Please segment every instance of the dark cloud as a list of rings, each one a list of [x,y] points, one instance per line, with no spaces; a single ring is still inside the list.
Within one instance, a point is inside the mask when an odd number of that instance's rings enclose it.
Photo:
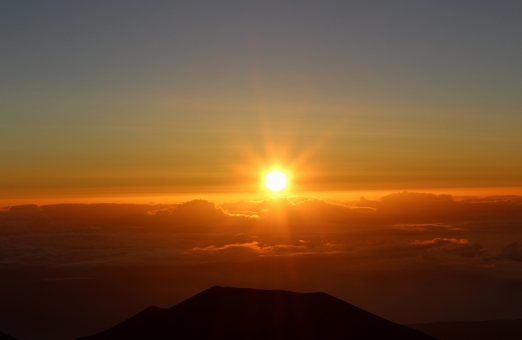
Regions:
[[[374,209],[369,208],[349,207],[344,205],[327,202],[323,200],[314,199],[292,198],[281,198],[255,202],[224,203],[220,206],[232,212],[249,212],[254,213],[260,218],[273,220],[282,219],[293,221],[312,222],[320,221],[322,222],[351,223],[370,222],[374,221],[376,216]]]
[[[0,312],[10,316],[20,301],[29,304],[37,300],[32,291],[42,289],[38,296],[52,296],[63,305],[60,320],[76,321],[67,318],[71,310],[83,315],[90,320],[101,319],[97,328],[84,333],[92,333],[116,323],[151,304],[168,306],[212,285],[230,285],[310,291],[327,291],[395,321],[414,322],[439,320],[450,315],[457,318],[460,311],[479,317],[516,316],[522,297],[520,293],[522,246],[517,240],[522,240],[521,202],[516,197],[464,198],[428,194],[398,193],[373,201],[362,199],[355,202],[335,203],[311,198],[281,198],[255,202],[238,202],[218,205],[202,200],[170,205],[88,204],[31,205],[10,207],[0,210],[0,296],[3,303]],[[19,311],[11,320],[40,320],[45,313],[36,313],[32,316]],[[510,308],[497,308],[499,299],[510,299],[502,304]],[[52,308],[39,301],[41,310]],[[127,306],[115,311],[114,306]],[[482,303],[485,308],[474,308]]]
[[[522,198],[518,196],[491,196],[487,198],[478,198],[474,200],[469,198],[458,200],[449,195],[437,195],[426,193],[419,193],[404,192],[384,196],[378,201],[373,201],[362,198],[358,201],[340,204],[314,199],[281,198],[256,202],[243,202],[221,204],[221,207],[231,212],[254,214],[261,218],[270,219],[284,218],[288,220],[315,221],[343,223],[390,224],[406,224],[467,223],[473,221],[491,221],[522,220]]]
[[[512,195],[494,195],[496,196],[474,197],[462,197],[461,201],[465,202],[474,203],[481,203],[502,202],[515,203],[522,204],[522,196]]]
[[[470,198],[463,200],[455,200],[451,195],[437,195],[425,193],[419,193],[404,192],[383,196],[380,201],[370,201],[363,199],[353,205],[360,207],[368,207],[375,208],[379,216],[380,221],[386,222],[405,223],[416,223],[451,222],[497,220],[518,220],[522,219],[522,198],[519,196],[491,196],[485,199],[478,199],[474,200]]]
[[[390,240],[382,242],[377,242],[373,244],[358,248],[355,253],[364,257],[366,254],[369,258],[376,259],[388,259],[415,258],[425,258],[437,259],[448,253],[452,254],[456,249],[464,246],[468,246],[469,242],[467,239],[447,238],[432,238],[434,239],[411,240],[406,239],[400,240]]]
[[[25,205],[12,206],[7,209],[7,210],[11,212],[35,212],[39,210],[39,208],[37,205],[33,204],[27,204]]]
[[[195,200],[172,207],[148,212],[148,215],[159,218],[163,218],[167,220],[185,222],[212,223],[223,221],[229,214],[225,211],[217,206],[213,203],[203,200]]]
[[[522,245],[518,242],[514,242],[507,245],[501,249],[501,253],[495,257],[496,259],[501,260],[507,260],[519,262],[522,262]]]
[[[234,260],[233,254],[253,256],[337,256],[365,258],[371,261],[381,258],[437,258],[452,262],[451,257],[466,259],[484,259],[520,261],[520,252],[515,244],[504,248],[498,243],[503,237],[507,240],[520,236],[520,205],[515,197],[491,197],[487,199],[454,200],[451,196],[403,192],[386,196],[378,201],[361,200],[349,206],[310,198],[281,198],[255,202],[226,203],[218,206],[211,202],[199,200],[173,205],[93,204],[64,204],[40,206],[30,205],[16,206],[0,211],[0,266],[35,265],[123,265],[178,264],[221,260]],[[490,233],[496,233],[495,239],[490,238]]]
[[[472,243],[467,243],[462,245],[462,246],[450,249],[446,249],[445,252],[463,257],[470,258],[470,257],[481,256],[485,255],[486,251],[485,247],[484,247],[480,244],[476,242]]]
[[[53,220],[74,223],[90,223],[98,221],[113,223],[119,223],[122,221],[126,221],[152,210],[160,209],[170,207],[173,205],[118,204],[57,204],[53,205],[43,205],[38,208]]]

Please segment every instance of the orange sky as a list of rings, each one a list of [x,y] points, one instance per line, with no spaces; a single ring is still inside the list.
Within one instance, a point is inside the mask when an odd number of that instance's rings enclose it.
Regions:
[[[345,3],[284,5],[274,2],[262,4],[225,5],[221,7],[155,3],[142,7],[135,4],[120,12],[117,6],[97,4],[73,4],[55,11],[38,5],[11,4],[2,12],[0,41],[7,51],[0,56],[0,196],[2,202],[38,201],[74,198],[83,202],[93,197],[122,197],[197,196],[204,194],[259,197],[261,174],[277,165],[292,174],[290,194],[333,192],[388,192],[406,190],[428,191],[443,189],[451,193],[464,188],[522,188],[521,95],[520,50],[518,5],[489,6],[485,2],[468,7],[461,4],[363,4]]]
[[[356,200],[362,197],[373,199],[379,199],[385,195],[397,192],[397,190],[386,190],[318,191],[308,192],[304,191],[294,192],[271,193],[265,190],[249,193],[217,193],[213,192],[189,193],[143,193],[122,193],[116,194],[112,192],[104,194],[97,190],[84,192],[43,194],[28,193],[13,195],[6,195],[0,199],[0,207],[31,203],[40,205],[66,203],[109,203],[162,204],[181,203],[196,199],[205,199],[216,203],[235,202],[241,200],[249,200],[254,201],[268,199],[275,197],[312,197],[320,199],[335,201]],[[457,198],[463,196],[522,195],[522,188],[516,187],[494,187],[490,188],[452,188],[404,190],[416,192],[430,192],[436,194],[451,194]]]
[[[214,285],[326,292],[378,315],[399,323],[522,318],[522,95],[522,19],[522,1],[273,1],[47,1],[4,1],[0,15],[0,316],[0,330],[24,339],[71,339],[105,329],[152,305],[168,307]],[[263,185],[265,174],[276,168],[288,175],[288,188],[273,194]]]

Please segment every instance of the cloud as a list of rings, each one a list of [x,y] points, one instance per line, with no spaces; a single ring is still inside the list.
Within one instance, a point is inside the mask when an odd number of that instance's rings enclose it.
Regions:
[[[290,244],[271,244],[263,242],[255,241],[244,243],[239,243],[227,244],[220,246],[212,245],[205,247],[195,247],[186,252],[187,254],[194,253],[212,253],[216,255],[229,255],[232,253],[250,253],[251,255],[264,256],[284,256],[307,255],[317,255],[337,253],[340,252],[331,248],[337,246],[332,243],[327,243],[315,244],[310,241],[298,240]]]
[[[397,223],[431,223],[442,222],[483,221],[513,219],[522,220],[522,196],[492,196],[485,198],[468,198],[461,200],[457,200],[449,195],[437,195],[426,193],[422,193],[403,192],[383,196],[380,201],[370,201],[363,198],[358,202],[353,205],[360,207],[370,207],[376,209],[380,222]]]
[[[215,223],[220,222],[229,216],[228,212],[217,206],[213,203],[205,200],[194,200],[176,206],[150,211],[149,210],[145,216],[152,218],[151,222],[161,222],[166,223],[170,222],[187,223]]]
[[[33,204],[25,204],[27,205],[23,205],[13,206],[9,207],[8,211],[13,212],[34,212],[39,210],[39,208],[37,205]]]
[[[416,240],[411,243],[416,246],[427,247],[436,247],[451,244],[467,244],[470,242],[469,241],[465,239],[445,238],[433,238],[435,239],[427,240]]]
[[[460,319],[459,309],[469,311],[476,318],[482,318],[485,310],[501,317],[506,310],[506,303],[499,307],[498,300],[509,301],[510,316],[519,313],[522,296],[519,289],[522,275],[521,202],[516,197],[464,198],[428,194],[398,193],[381,199],[339,203],[309,198],[283,198],[254,202],[238,202],[217,205],[209,201],[199,200],[170,205],[76,204],[14,206],[0,210],[0,266],[4,314],[9,316],[9,308],[16,311],[21,301],[26,304],[37,303],[37,310],[50,310],[58,300],[65,303],[63,317],[72,311],[86,313],[85,320],[102,314],[114,304],[110,314],[124,320],[130,311],[138,311],[151,304],[162,304],[164,308],[214,284],[302,291],[326,291],[381,315],[404,320],[418,320],[420,310],[434,320],[449,317]],[[85,308],[94,304],[92,296],[99,296],[97,310]],[[37,297],[43,291],[49,299]],[[476,309],[477,303],[488,308]],[[133,302],[132,308],[124,304]]]
[[[501,253],[495,257],[495,259],[502,260],[507,260],[519,262],[522,262],[522,245],[518,242],[514,242],[507,245],[501,249]]]
[[[522,196],[512,195],[494,195],[496,196],[474,197],[466,197],[462,198],[463,203],[464,202],[475,203],[491,203],[498,202],[515,203],[522,204]]]
[[[247,202],[227,203],[219,206],[231,212],[254,214],[263,219],[303,221],[314,221],[342,223],[389,224],[432,224],[465,223],[474,221],[517,220],[522,220],[522,196],[491,196],[487,198],[467,199],[457,200],[449,195],[439,195],[424,193],[403,192],[387,195],[376,201],[369,200],[362,198],[358,201],[339,204],[316,199],[290,198],[280,198],[256,202]]]
[[[406,206],[413,207],[434,208],[439,207],[445,207],[453,205],[455,202],[451,195],[438,195],[427,193],[401,192],[403,193],[396,193],[387,195],[381,198],[381,202],[383,207],[387,208],[396,207],[402,207]]]
[[[466,243],[459,247],[450,249],[446,249],[445,252],[457,255],[461,257],[469,258],[477,256],[481,256],[485,255],[486,251],[485,247],[484,247],[480,244],[476,242],[472,243],[466,242]]]
[[[438,238],[419,240],[418,239],[410,240],[406,238],[401,239],[376,242],[372,244],[365,245],[364,247],[358,246],[354,252],[360,256],[358,257],[367,257],[374,260],[381,259],[394,259],[417,258],[438,258],[446,254],[448,250],[452,250],[457,246],[468,245],[469,243],[468,239],[445,238]]]
[[[493,259],[519,261],[521,252],[516,244],[502,248],[496,240],[514,241],[519,234],[522,205],[516,197],[497,197],[457,200],[450,196],[404,192],[385,196],[380,200],[372,201],[361,199],[350,206],[311,198],[280,198],[254,202],[240,202],[217,205],[204,199],[171,205],[90,204],[27,205],[10,207],[0,211],[0,266],[52,266],[73,265],[88,266],[169,265],[213,261],[275,256],[338,256],[349,262],[357,258],[362,263],[393,259],[395,265],[401,265],[403,259],[435,258],[449,262],[462,261],[484,261],[483,266]]]
[[[189,250],[192,252],[210,252],[214,253],[216,252],[241,251],[246,250],[261,253],[268,251],[271,248],[269,247],[260,246],[260,243],[256,241],[248,243],[241,243],[227,244],[223,246],[219,247],[213,245],[202,248],[196,247]]]
[[[375,213],[374,209],[366,207],[349,207],[344,205],[327,202],[323,200],[306,198],[278,198],[256,202],[245,202],[229,203],[223,204],[220,206],[232,212],[249,212],[254,213],[262,219],[269,220],[283,220],[311,222],[315,221],[344,223],[345,222],[355,223],[362,222],[369,222],[374,220]]]

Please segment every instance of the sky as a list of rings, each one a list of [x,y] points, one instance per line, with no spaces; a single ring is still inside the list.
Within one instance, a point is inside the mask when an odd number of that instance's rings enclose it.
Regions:
[[[80,201],[105,197],[142,197],[165,196],[165,201],[184,201],[176,197],[206,198],[205,194],[241,194],[244,199],[259,194],[259,175],[276,165],[292,172],[293,193],[388,191],[429,189],[498,188],[506,193],[521,192],[521,127],[522,47],[520,41],[522,5],[516,1],[453,1],[449,2],[373,1],[303,1],[223,2],[105,1],[74,2],[56,1],[17,1],[4,4],[0,13],[0,159],[0,191],[3,203],[45,202],[51,199]]]
[[[102,331],[153,305],[167,308],[214,285],[326,293],[400,324],[445,321],[468,321],[522,318],[522,95],[521,1],[182,1],[48,1],[8,1],[0,9],[0,308],[0,330],[22,340],[68,340]],[[275,168],[287,174],[288,186],[277,194],[264,186],[264,175]]]

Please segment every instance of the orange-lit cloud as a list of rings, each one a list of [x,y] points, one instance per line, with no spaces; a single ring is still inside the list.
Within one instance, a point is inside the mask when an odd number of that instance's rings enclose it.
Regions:
[[[397,193],[380,199],[333,203],[325,200],[292,197],[250,202],[243,201],[218,205],[202,200],[166,205],[112,204],[86,204],[32,205],[5,207],[0,210],[0,262],[1,284],[10,292],[25,286],[30,293],[35,281],[44,285],[54,300],[74,301],[77,306],[95,305],[104,311],[109,301],[117,306],[132,303],[136,312],[150,304],[171,305],[208,286],[224,285],[328,292],[398,322],[419,322],[425,320],[441,320],[449,316],[461,320],[460,315],[494,318],[505,314],[516,318],[522,296],[515,287],[522,285],[522,235],[520,231],[522,220],[522,197],[510,196],[457,198],[429,194]],[[0,292],[0,297],[10,306],[11,297]],[[17,301],[29,302],[30,297],[15,295]],[[111,309],[111,313],[124,319],[123,312]],[[100,300],[90,298],[93,290],[100,294]],[[473,307],[477,302],[488,308],[479,310]],[[514,302],[503,304],[499,310],[498,299]]]
[[[522,200],[518,197],[467,198],[458,201],[449,196],[438,196],[429,194],[401,193],[387,196],[378,201],[361,200],[345,205],[315,199],[299,198],[281,198],[256,202],[241,202],[218,205],[204,200],[197,200],[175,205],[96,204],[29,205],[8,207],[0,211],[0,235],[3,239],[3,255],[0,259],[0,266],[25,265],[87,265],[178,264],[221,260],[221,254],[227,254],[226,260],[234,260],[234,255],[265,256],[342,256],[350,263],[355,257],[365,261],[390,258],[435,257],[450,261],[451,256],[476,260],[480,258],[483,262],[504,260],[519,261],[519,244],[512,241],[518,234],[518,224],[522,219]],[[492,232],[496,235],[493,242],[488,237]]]

